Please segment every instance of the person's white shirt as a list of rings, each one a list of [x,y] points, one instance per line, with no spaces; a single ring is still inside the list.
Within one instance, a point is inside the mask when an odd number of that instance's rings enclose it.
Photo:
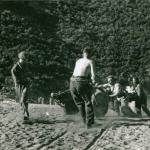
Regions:
[[[132,87],[134,86],[126,86],[126,91],[129,93],[135,93],[136,92],[134,88]]]

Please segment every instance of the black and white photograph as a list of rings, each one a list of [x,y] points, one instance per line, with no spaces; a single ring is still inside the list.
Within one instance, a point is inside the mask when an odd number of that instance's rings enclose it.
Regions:
[[[150,150],[150,0],[0,0],[0,150]]]

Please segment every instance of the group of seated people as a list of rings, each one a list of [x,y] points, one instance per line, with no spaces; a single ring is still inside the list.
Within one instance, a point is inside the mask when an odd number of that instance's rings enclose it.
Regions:
[[[96,85],[97,88],[101,90],[104,90],[109,96],[109,104],[110,108],[117,112],[118,115],[120,116],[137,117],[141,117],[142,115],[141,110],[143,110],[149,118],[150,116],[150,112],[148,108],[147,107],[147,97],[141,84],[138,78],[133,76],[127,79],[123,78],[121,78],[118,80],[116,80],[114,76],[110,75],[107,78],[108,83]]]

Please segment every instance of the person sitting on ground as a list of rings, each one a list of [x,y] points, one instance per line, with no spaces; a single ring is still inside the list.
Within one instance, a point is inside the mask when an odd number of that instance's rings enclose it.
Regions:
[[[138,117],[136,113],[133,111],[129,105],[129,98],[128,93],[126,89],[127,85],[127,81],[123,78],[120,78],[119,81],[119,88],[116,101],[116,106],[119,112],[120,109],[120,114],[122,114],[122,116],[127,117]]]
[[[109,96],[109,97],[114,98],[114,109],[117,113],[119,117],[121,114],[120,109],[122,105],[124,105],[125,100],[126,98],[126,94],[124,80],[120,79],[116,84],[116,86],[114,88],[114,92],[110,95]]]
[[[139,79],[137,77],[133,77],[132,80],[132,86],[130,87],[132,91],[132,95],[131,95],[130,99],[134,99],[135,101],[135,105],[137,109],[137,114],[140,116],[142,116],[141,111],[141,109],[146,113],[149,118],[150,116],[150,112],[148,108],[147,107],[147,97],[141,84],[140,83]]]
[[[114,94],[117,87],[118,86],[115,82],[115,77],[113,75],[109,75],[107,78],[107,83],[106,84],[102,84],[95,86],[98,88],[102,89],[109,95]],[[110,105],[110,107],[113,111],[114,109],[114,97],[110,97],[109,101]]]
[[[122,115],[128,117],[136,117],[136,114],[132,111],[128,105],[128,94],[126,90],[126,80],[125,80],[122,78],[120,78],[118,82],[117,84],[116,82],[115,91],[113,94],[109,95],[109,96],[114,98],[114,109],[117,113],[119,117],[120,116]]]
[[[136,104],[137,95],[134,89],[133,90],[132,81],[133,76],[130,76],[128,79],[128,85],[126,86],[126,90],[128,94],[128,104],[130,108],[131,108],[133,112],[137,114],[137,109],[135,105],[136,105],[135,102]]]
[[[88,48],[84,48],[83,51],[83,58],[81,58],[76,62],[73,74],[70,80],[70,91],[73,99],[78,109],[83,121],[87,128],[90,128],[94,123],[94,113],[91,99],[92,97],[92,88],[90,83],[93,82],[91,83],[95,84],[95,66],[93,60],[91,60],[91,50]]]
[[[26,57],[25,56],[25,51],[23,51],[18,54],[19,61],[18,59],[18,61],[13,67],[11,70],[12,77],[15,85],[16,96],[16,100],[18,103],[19,101],[21,105],[23,110],[24,120],[28,120],[29,119],[28,104],[28,91],[29,83],[27,77],[28,79],[27,74],[27,66],[25,62]]]
[[[125,96],[124,92],[125,94],[125,87],[124,80],[122,79],[119,80],[119,82],[116,82],[111,74],[107,79],[108,79],[108,83],[101,85],[96,86],[99,88],[104,88],[109,91],[110,92],[108,92],[111,104],[111,108],[115,111],[117,112],[118,116],[120,116],[120,110],[121,102],[120,100],[122,99],[119,99]]]

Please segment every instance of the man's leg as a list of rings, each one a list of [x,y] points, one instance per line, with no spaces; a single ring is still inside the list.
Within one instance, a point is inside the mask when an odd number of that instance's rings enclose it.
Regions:
[[[76,104],[79,110],[83,123],[86,124],[86,115],[85,108],[85,104],[83,103],[80,104],[79,102],[78,104]]]
[[[109,108],[112,110],[114,110],[114,100],[111,98],[110,97],[109,104]]]
[[[93,123],[94,125],[94,113],[92,103],[89,101],[85,103],[86,109],[86,123],[87,127],[90,127]]]
[[[143,111],[145,112],[148,117],[150,117],[150,112],[146,105],[142,104],[142,106],[141,106]]]
[[[87,127],[91,127],[92,124],[94,124],[94,113],[93,106],[91,101],[92,93],[92,87],[91,89],[90,85],[86,85],[83,90],[82,93],[82,97],[85,103],[85,107],[86,119],[86,123]]]
[[[19,84],[15,86],[16,98],[16,102],[20,102],[21,92],[21,86]]]
[[[116,98],[114,101],[114,109],[117,113],[119,117],[120,115],[120,103]]]
[[[142,105],[138,97],[137,96],[135,104],[138,117],[142,117],[142,115],[141,111]]]
[[[85,108],[85,106],[84,101],[82,99],[76,88],[76,84],[79,84],[75,82],[77,81],[71,81],[70,84],[70,89],[71,95],[78,109],[82,119],[82,120],[85,125],[86,121]]]
[[[136,109],[135,109],[135,101],[133,102],[133,104],[132,104],[133,106],[131,106],[131,102],[129,103],[128,101],[121,101],[121,113],[123,113],[123,114],[125,117],[138,117]],[[133,108],[132,107],[133,107]],[[131,108],[132,108],[132,109]]]
[[[28,105],[28,100],[27,91],[27,87],[22,87],[22,90],[20,102],[23,109],[24,116],[25,120],[27,118],[28,119],[29,118]]]

